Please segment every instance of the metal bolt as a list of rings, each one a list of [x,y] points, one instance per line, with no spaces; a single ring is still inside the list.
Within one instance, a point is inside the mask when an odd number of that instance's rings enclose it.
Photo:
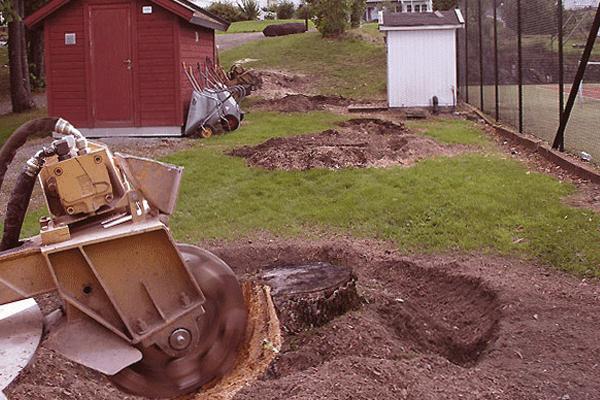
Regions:
[[[67,211],[67,213],[71,215],[75,213],[75,209],[72,207],[68,207],[66,211]]]
[[[47,230],[51,221],[51,220],[49,217],[45,216],[46,217],[41,217],[39,220],[40,226],[42,230]]]
[[[101,164],[102,162],[102,157],[100,156],[96,156],[94,159],[94,160],[97,164]]]
[[[60,168],[56,168],[54,171],[55,175],[59,176],[63,174],[63,170]]]
[[[179,351],[184,350],[189,347],[192,341],[192,336],[190,332],[186,329],[181,328],[174,331],[171,335],[169,339],[169,343],[172,348]]]
[[[185,308],[189,308],[187,307],[191,306],[191,300],[188,295],[187,293],[183,292],[180,295],[180,299],[181,305]]]
[[[142,319],[140,317],[136,322],[137,327],[137,331],[139,334],[143,334],[147,331],[148,327],[147,323]]]

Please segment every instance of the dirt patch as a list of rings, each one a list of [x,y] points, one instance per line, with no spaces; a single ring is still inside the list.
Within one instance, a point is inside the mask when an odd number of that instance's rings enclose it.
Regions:
[[[596,378],[600,364],[598,324],[600,320],[600,284],[582,281],[555,271],[525,264],[516,260],[478,256],[453,256],[403,257],[383,244],[345,240],[316,243],[266,240],[258,243],[222,247],[216,250],[240,275],[253,276],[263,269],[278,265],[319,261],[351,266],[358,276],[359,289],[367,300],[360,310],[349,313],[318,329],[285,337],[282,352],[266,377],[238,394],[237,399],[293,399],[336,398],[368,399],[383,398],[408,399],[594,399],[600,397],[600,383]]]
[[[282,71],[270,70],[260,70],[258,71],[263,81],[262,88],[255,92],[255,95],[264,99],[273,99],[280,98],[289,94],[298,94],[302,93],[307,94],[312,94],[313,92],[311,88],[314,83],[314,79],[311,84],[311,78],[305,75],[295,74]]]
[[[303,94],[289,94],[281,98],[258,101],[255,105],[256,108],[268,111],[289,112],[305,112],[323,110],[327,109],[329,107],[346,107],[351,104],[352,101],[339,96],[331,96],[317,95],[311,96]]]
[[[346,239],[313,242],[260,238],[250,243],[214,244],[212,250],[221,257],[245,280],[252,280],[266,269],[309,262],[324,262],[352,267],[358,278],[358,290],[366,300],[359,310],[348,313],[319,328],[284,337],[281,353],[261,380],[248,384],[235,398],[240,400],[269,399],[392,399],[437,400],[441,399],[498,400],[597,399],[600,395],[600,382],[596,379],[600,366],[600,283],[581,280],[556,271],[506,258],[471,255],[406,257],[394,252],[393,246],[378,242]],[[117,391],[101,375],[69,362],[42,348],[35,362],[7,393],[12,400],[36,399],[135,399]]]
[[[395,165],[409,166],[423,159],[438,156],[453,156],[469,149],[465,146],[452,146],[440,144],[431,138],[410,134],[403,124],[377,119],[362,118],[340,123],[338,128],[325,131],[316,135],[305,135],[271,139],[255,147],[247,146],[230,151],[229,155],[245,158],[249,165],[273,170],[277,169],[288,170],[305,170],[317,168],[337,169],[355,167],[385,167]]]

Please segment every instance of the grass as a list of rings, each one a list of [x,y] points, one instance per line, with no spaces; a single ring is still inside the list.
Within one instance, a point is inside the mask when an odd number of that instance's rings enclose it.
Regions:
[[[327,113],[289,114],[257,113],[248,115],[249,124],[236,134],[206,141],[202,147],[170,156],[165,160],[187,167],[180,202],[172,223],[177,238],[191,242],[215,238],[235,239],[250,236],[259,229],[286,236],[305,236],[317,231],[345,232],[360,237],[372,237],[394,241],[401,250],[416,252],[461,251],[487,251],[536,258],[561,269],[589,275],[600,275],[600,219],[591,212],[566,207],[560,200],[575,189],[544,175],[529,172],[520,164],[497,153],[471,154],[453,158],[441,158],[422,162],[413,168],[353,169],[339,171],[317,170],[302,172],[267,171],[246,166],[243,160],[226,156],[222,152],[230,147],[261,142],[265,138],[303,132],[307,133],[321,130],[342,118]],[[443,142],[486,145],[485,137],[472,123],[461,121],[434,121],[411,124]]]
[[[285,19],[281,20],[267,20],[247,21],[243,21],[232,23],[229,29],[225,32],[219,32],[219,34],[248,33],[249,32],[262,32],[267,26],[276,24],[293,23],[305,23],[305,20],[299,19]],[[309,21],[309,27],[314,29],[314,23],[311,21]]]
[[[247,167],[244,160],[224,155],[225,151],[237,146],[260,143],[267,138],[318,132],[331,127],[346,117],[325,112],[294,114],[257,112],[248,114],[247,123],[236,133],[199,142],[195,148],[168,156],[163,160],[186,167],[177,213],[172,218],[171,226],[178,240],[194,243],[206,239],[239,239],[252,236],[256,231],[267,231],[280,236],[305,237],[324,232],[332,232],[393,241],[401,251],[421,253],[456,251],[488,252],[534,258],[561,269],[579,274],[600,276],[600,218],[591,212],[568,207],[560,200],[573,192],[574,188],[545,175],[529,172],[519,163],[493,151],[485,151],[452,158],[440,158],[421,162],[411,168],[316,170],[301,172],[269,171]],[[490,146],[482,132],[469,121],[441,120],[410,122],[411,129],[443,142]],[[28,216],[25,234],[36,234],[40,210]]]
[[[249,58],[259,60],[248,65],[258,68],[280,69],[296,73],[305,74],[315,78],[315,86],[322,94],[337,95],[359,99],[379,99],[385,97],[386,52],[385,48],[362,40],[350,38],[334,39],[323,39],[317,32],[309,32],[304,34],[273,38],[248,43],[226,51],[222,55],[222,63],[227,67],[239,59]]]
[[[548,85],[524,85],[523,90],[524,120],[524,130],[550,143],[553,141],[559,124],[558,84]],[[595,160],[600,160],[600,141],[597,140],[598,112],[600,108],[600,100],[586,97],[582,102],[580,98],[576,102],[565,133],[565,144],[568,151],[575,153],[582,151],[590,153]],[[499,90],[500,121],[513,127],[518,127],[518,87],[514,85],[500,85]],[[484,105],[486,110],[490,115],[494,114],[495,99],[493,86],[487,84],[484,88]],[[469,86],[469,93],[470,103],[479,108],[479,86]],[[598,88],[598,84],[584,83],[584,88]],[[569,84],[565,90],[570,90]]]
[[[26,122],[33,119],[46,116],[47,114],[46,109],[39,109],[30,112],[19,114],[9,114],[0,116],[0,145],[4,143],[7,139],[13,132],[16,129],[21,125]]]
[[[379,31],[379,24],[377,23],[365,23],[358,29],[363,32],[373,37],[377,38],[381,38],[383,35],[383,33]]]
[[[479,146],[483,148],[488,148],[490,143],[488,139],[478,127],[467,121],[463,120],[441,119],[421,121],[407,121],[408,128],[412,130],[433,138],[440,143],[451,144],[461,144]]]

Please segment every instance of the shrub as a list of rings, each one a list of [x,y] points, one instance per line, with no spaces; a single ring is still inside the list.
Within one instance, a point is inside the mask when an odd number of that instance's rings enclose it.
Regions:
[[[239,8],[230,3],[218,1],[218,2],[213,3],[206,9],[210,12],[230,22],[237,22],[242,20],[242,16],[240,12]]]
[[[359,28],[366,8],[366,0],[352,0],[351,9],[351,16],[350,14],[351,26],[353,28]]]
[[[300,19],[312,18],[310,7],[305,6],[307,5],[301,4],[297,9],[295,13],[295,18]]]
[[[332,37],[341,35],[346,31],[348,24],[350,12],[350,0],[311,0],[310,2],[312,10],[316,18],[315,23],[320,33],[325,37]]]
[[[242,19],[250,21],[251,20],[257,20],[259,16],[260,12],[260,8],[256,0],[241,0],[238,4],[238,8]]]
[[[295,11],[295,5],[291,1],[285,1],[279,2],[276,8],[276,12],[278,20],[279,19],[289,19],[293,18]]]

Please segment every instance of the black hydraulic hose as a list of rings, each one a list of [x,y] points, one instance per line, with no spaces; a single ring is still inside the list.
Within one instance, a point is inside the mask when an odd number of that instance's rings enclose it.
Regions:
[[[10,199],[7,206],[4,224],[4,232],[0,246],[0,252],[17,247],[20,245],[19,239],[23,223],[35,184],[36,178],[39,171],[35,171],[25,166],[18,178]],[[57,126],[60,118],[42,118],[30,121],[24,124],[13,133],[0,150],[0,189],[2,186],[8,167],[14,158],[18,149],[25,143],[30,136],[42,133],[51,133]]]
[[[4,224],[4,232],[0,246],[0,251],[3,251],[18,247],[21,244],[19,240],[22,227],[27,211],[28,207],[36,181],[37,174],[29,174],[25,168],[19,176],[7,206]]]
[[[14,158],[18,150],[26,141],[30,136],[41,133],[52,133],[60,119],[58,118],[40,118],[28,122],[19,127],[7,140],[0,150],[0,189],[2,186],[8,167]]]

